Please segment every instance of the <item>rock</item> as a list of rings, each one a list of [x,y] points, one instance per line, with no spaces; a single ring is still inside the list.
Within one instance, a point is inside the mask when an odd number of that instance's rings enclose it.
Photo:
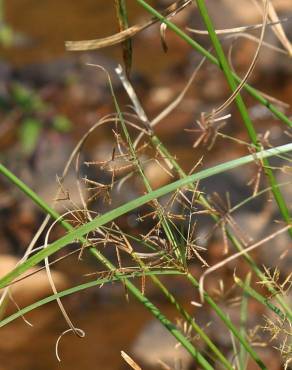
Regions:
[[[29,186],[47,203],[51,205],[54,201],[59,184],[57,180],[57,176],[61,176],[68,160],[74,148],[70,138],[53,131],[54,130],[47,130],[40,136],[38,145],[30,159],[25,156],[20,148],[13,148],[13,153],[6,153],[10,161],[6,164],[11,171],[19,177]],[[69,170],[63,184],[63,190],[58,198],[62,200],[56,203],[56,209],[60,211],[65,209],[63,206],[65,201],[71,207],[71,200],[77,204],[81,205],[79,194],[76,181],[76,176],[73,164]],[[21,206],[28,210],[35,206],[32,201],[24,194],[17,192],[14,196],[22,200]],[[80,163],[82,163],[83,157],[81,153]]]
[[[178,346],[175,338],[156,320],[152,320],[147,323],[138,336],[132,348],[133,357],[139,362],[143,363],[146,368],[156,368],[160,360],[172,368],[174,368],[176,364],[180,363],[183,369],[189,368],[193,361],[191,356],[182,346]]]
[[[20,307],[24,307],[46,296],[53,294],[50,284],[49,284],[47,275],[44,269],[36,274],[24,279],[17,283],[11,286],[11,290],[13,297],[16,302]],[[10,255],[0,255],[0,276],[2,277],[10,271],[15,267],[19,260],[17,258]],[[65,290],[68,286],[68,282],[66,277],[60,272],[52,271],[52,276],[56,286],[58,290]],[[14,304],[10,303],[6,309],[6,314],[10,314],[16,310]],[[32,272],[37,270],[37,268],[32,268],[27,272],[28,274]]]

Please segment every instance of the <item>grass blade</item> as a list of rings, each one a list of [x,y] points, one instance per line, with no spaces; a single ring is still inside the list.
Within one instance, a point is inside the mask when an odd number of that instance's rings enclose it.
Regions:
[[[170,193],[189,184],[215,175],[252,162],[256,159],[263,159],[269,157],[278,155],[292,150],[292,143],[262,151],[255,154],[246,156],[227,162],[218,165],[201,171],[197,173],[171,183],[140,197],[135,199],[100,216],[72,231],[56,241],[52,243],[44,250],[37,253],[11,271],[6,275],[0,279],[0,288],[5,287],[24,272],[34,266],[45,258],[53,254],[67,245],[79,239],[85,235],[111,221],[147,203],[152,200]],[[4,174],[8,179],[14,183],[42,208],[49,214],[56,216],[56,212],[51,210],[51,208],[42,201],[39,197],[4,166],[0,163],[0,173]]]

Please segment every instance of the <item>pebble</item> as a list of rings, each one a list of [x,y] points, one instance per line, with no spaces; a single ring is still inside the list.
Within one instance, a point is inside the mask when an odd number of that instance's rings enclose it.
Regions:
[[[177,345],[176,339],[156,320],[150,320],[144,327],[138,335],[132,348],[133,357],[143,364],[146,368],[157,369],[160,360],[172,368],[175,368],[176,364],[181,364],[183,369],[188,369],[192,362],[192,356],[182,347]]]
[[[45,270],[43,270],[34,275],[33,275],[11,286],[11,290],[14,299],[20,307],[24,307],[48,295],[53,294]],[[2,254],[0,258],[0,276],[2,277],[9,272],[15,267],[19,260],[15,257],[7,254]],[[65,275],[60,272],[56,271],[52,271],[52,276],[58,290],[63,290],[67,288],[69,283]],[[15,307],[12,303],[8,305],[6,311],[6,315],[15,311]],[[32,268],[26,273],[30,273],[37,270],[36,268]]]

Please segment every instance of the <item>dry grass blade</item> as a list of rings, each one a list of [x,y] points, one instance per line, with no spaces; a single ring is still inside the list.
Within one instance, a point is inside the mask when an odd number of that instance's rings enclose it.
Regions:
[[[115,45],[121,43],[130,38],[134,36],[141,31],[145,29],[155,23],[156,23],[156,20],[152,19],[142,24],[135,25],[123,31],[108,37],[103,38],[99,39],[88,40],[78,41],[66,41],[65,46],[68,51],[79,51],[94,50]]]
[[[121,351],[121,355],[124,360],[132,369],[137,370],[142,370],[142,368],[127,354],[123,351]]]
[[[78,51],[93,50],[115,45],[124,42],[128,39],[134,36],[138,33],[159,21],[157,18],[152,18],[147,21],[143,23],[132,26],[121,32],[115,34],[111,36],[99,39],[88,40],[78,41],[66,41],[65,44],[66,49],[70,51]],[[166,17],[174,13],[178,13],[193,1],[187,0],[181,0],[174,3],[165,9],[162,14]]]
[[[110,46],[116,45],[120,43],[125,41],[131,37],[135,36],[138,33],[160,21],[156,18],[152,18],[147,21],[143,23],[132,26],[123,31],[110,36],[99,39],[78,41],[66,41],[65,44],[67,50],[71,51],[75,51],[94,50],[104,48]],[[161,13],[166,17],[174,13],[178,13],[188,5],[191,4],[191,0],[180,0],[171,5]]]
[[[215,31],[217,35],[222,35],[240,33],[244,32],[258,29],[263,27],[263,25],[261,24],[258,24],[254,25],[244,26],[240,27],[223,29],[216,29]],[[204,35],[208,36],[209,35],[208,31],[205,30],[195,29],[187,27],[186,29],[190,32],[195,34]],[[269,22],[268,21],[267,26],[274,26],[282,23],[284,21],[278,19],[277,21]]]
[[[59,353],[59,344],[62,337],[66,334],[72,332],[72,329],[67,329],[69,330],[65,330],[58,338],[56,342],[55,349],[55,354],[58,361],[59,362],[61,362],[61,359]],[[78,333],[78,337],[82,338],[85,337],[85,332],[83,330],[76,328],[75,327],[75,331]]]
[[[81,330],[75,327],[68,314],[67,313],[65,308],[62,303],[60,298],[57,298],[56,300],[62,314],[71,331],[77,336],[81,338],[84,337],[85,333]],[[44,261],[45,261],[45,266],[49,283],[51,287],[54,294],[58,293],[50,270],[50,266],[49,261],[47,256]],[[63,214],[58,220],[55,220],[49,228],[46,234],[44,247],[45,249],[48,245],[49,240],[49,236],[53,228],[64,216]],[[71,211],[67,212],[71,214]]]
[[[287,51],[290,57],[292,57],[292,45],[288,38],[287,37],[283,28],[283,27],[279,21],[279,18],[274,7],[272,3],[270,3],[269,10],[269,17],[273,23],[275,22],[279,22],[272,27],[272,28],[275,34],[278,38]]]

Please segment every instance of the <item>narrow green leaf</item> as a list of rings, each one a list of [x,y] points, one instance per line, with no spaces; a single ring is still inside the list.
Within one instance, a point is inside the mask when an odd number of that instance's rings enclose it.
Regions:
[[[6,286],[12,281],[30,268],[34,266],[45,258],[53,254],[69,244],[78,240],[85,235],[109,222],[114,220],[123,215],[145,204],[154,199],[159,198],[189,184],[215,175],[252,162],[257,158],[261,159],[287,152],[292,150],[292,143],[270,149],[246,156],[227,162],[218,165],[202,171],[169,184],[131,201],[123,205],[100,216],[72,231],[56,241],[52,243],[45,249],[37,253],[11,271],[6,275],[0,279],[0,289]],[[49,214],[56,213],[45,204],[34,192],[18,179],[17,180],[18,187],[22,188],[27,194]],[[4,174],[7,178],[13,181],[15,177],[6,167],[0,164],[0,172]]]
[[[34,303],[18,310],[18,311],[0,321],[0,327],[2,327],[33,310],[49,303],[57,299],[88,289],[92,287],[100,286],[109,283],[116,282],[121,280],[121,278],[117,276],[112,276],[109,278],[103,278],[94,280],[87,283],[81,284],[76,286],[49,296]],[[183,273],[176,270],[152,270],[154,271],[136,272],[127,274],[123,274],[123,278],[131,279],[136,277],[156,275],[182,275]]]
[[[248,294],[245,293],[247,292],[243,292],[240,311],[240,331],[241,335],[245,338],[247,337],[246,332],[246,327],[248,312]],[[247,360],[248,358],[246,349],[239,343],[240,344],[239,357],[240,370],[245,370],[246,368]],[[248,286],[250,286],[251,277],[251,273],[249,273],[246,278],[245,283]]]

